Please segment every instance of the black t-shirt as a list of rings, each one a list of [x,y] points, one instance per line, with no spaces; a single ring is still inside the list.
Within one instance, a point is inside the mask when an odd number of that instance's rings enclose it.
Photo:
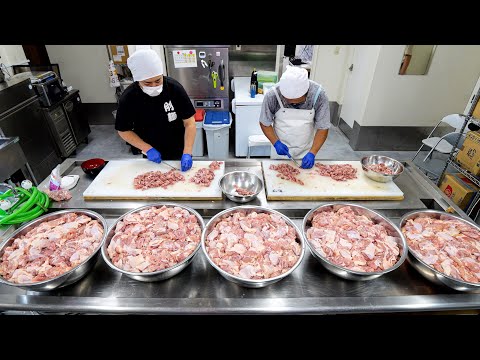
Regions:
[[[160,152],[163,160],[172,159],[178,159],[182,156],[184,145],[184,134],[185,130],[183,121],[191,117],[195,114],[195,110],[183,86],[177,81],[170,77],[164,76],[163,81],[163,89],[160,95],[152,97],[143,92],[138,82],[135,82],[126,89],[120,98],[116,116],[115,130],[124,131],[133,130],[144,141],[151,145]]]

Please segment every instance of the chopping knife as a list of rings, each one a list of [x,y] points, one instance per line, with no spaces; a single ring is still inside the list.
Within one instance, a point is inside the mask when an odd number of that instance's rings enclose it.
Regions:
[[[301,168],[301,165],[293,158],[292,158],[290,154],[286,156],[290,157],[288,158],[291,160],[300,168]]]
[[[166,165],[175,170],[179,171],[181,170],[163,161],[164,162],[160,163]],[[142,151],[142,154],[146,155],[146,153]]]

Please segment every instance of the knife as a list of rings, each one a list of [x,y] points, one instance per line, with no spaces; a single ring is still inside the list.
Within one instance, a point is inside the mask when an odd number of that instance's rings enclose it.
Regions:
[[[290,157],[288,158],[291,160],[300,168],[301,168],[301,165],[293,158],[292,158],[290,154],[286,156]]]
[[[169,164],[164,161],[162,161],[161,164],[164,164],[170,167],[175,170],[179,171],[181,170]],[[146,155],[146,153],[142,151],[142,154]]]

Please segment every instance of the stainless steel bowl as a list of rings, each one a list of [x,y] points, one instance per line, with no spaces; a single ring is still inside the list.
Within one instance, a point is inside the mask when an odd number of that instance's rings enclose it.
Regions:
[[[289,275],[299,266],[305,255],[305,242],[302,234],[298,228],[288,217],[277,211],[258,206],[247,205],[230,208],[219,213],[213,217],[211,219],[207,224],[202,234],[202,240],[201,242],[203,251],[208,261],[224,278],[242,286],[252,288],[261,288],[279,281]],[[295,264],[286,272],[278,276],[266,279],[247,279],[233,275],[227,272],[214,263],[207,252],[205,242],[208,235],[214,228],[218,222],[239,210],[244,210],[248,214],[251,212],[275,214],[282,217],[286,223],[294,228],[296,232],[296,239],[301,245],[301,253],[299,258]]]
[[[71,209],[69,210],[63,210],[47,214],[35,219],[19,228],[12,234],[7,239],[0,248],[0,257],[3,256],[4,250],[6,247],[12,244],[16,237],[24,235],[35,227],[46,221],[54,220],[68,213],[75,213],[85,215],[99,221],[103,228],[103,237],[97,249],[83,262],[70,270],[61,275],[54,278],[34,283],[26,284],[21,284],[10,282],[0,276],[0,283],[17,287],[32,291],[48,291],[67,286],[79,280],[86,275],[95,263],[100,249],[106,238],[108,227],[105,219],[99,214],[91,210],[79,209]]]
[[[253,173],[245,171],[234,171],[225,174],[219,181],[219,186],[224,194],[231,200],[240,203],[245,203],[250,201],[256,198],[263,188],[263,183],[261,179]],[[251,195],[242,196],[237,194],[235,190],[235,186],[237,186],[253,192],[255,193]]]
[[[362,169],[364,170],[366,176],[375,181],[384,183],[387,182],[392,181],[398,177],[404,170],[403,164],[396,160],[392,158],[386,156],[376,155],[372,155],[361,158]],[[382,163],[394,170],[394,174],[388,175],[378,172],[373,171],[367,168],[367,165],[380,164]]]
[[[319,206],[309,211],[304,218],[303,225],[303,232],[305,240],[312,254],[327,270],[336,275],[345,279],[362,281],[375,279],[400,267],[407,257],[408,251],[406,240],[399,228],[393,224],[390,220],[377,212],[359,205],[347,203],[332,203]],[[351,270],[333,263],[318,253],[307,237],[307,231],[311,226],[311,221],[317,212],[328,211],[335,211],[346,206],[350,206],[357,215],[364,215],[371,219],[375,224],[382,224],[386,228],[389,235],[401,239],[397,241],[400,248],[401,255],[396,264],[390,268],[380,272],[363,272]]]
[[[458,291],[472,291],[480,289],[480,283],[472,283],[451,277],[435,269],[421,260],[413,251],[409,249],[409,253],[407,257],[408,262],[422,275],[427,279],[437,284],[444,285]],[[445,212],[433,210],[420,210],[416,211],[413,211],[406,214],[401,218],[400,227],[402,229],[409,219],[414,219],[418,217],[423,217],[428,216],[437,219],[441,217],[445,219],[454,219],[469,225],[480,231],[480,227],[476,224],[465,220],[457,216]]]
[[[155,203],[143,206],[132,210],[124,214],[115,221],[110,228],[106,237],[106,239],[101,249],[103,259],[107,264],[110,267],[114,270],[120,272],[133,279],[144,282],[151,282],[165,280],[176,275],[186,268],[193,260],[201,246],[199,242],[193,252],[185,259],[171,267],[161,270],[153,272],[147,272],[143,273],[139,272],[130,272],[117,267],[112,262],[107,252],[108,245],[115,234],[115,229],[118,222],[122,220],[126,216],[130,214],[144,210],[151,207],[160,207],[164,206],[171,207],[179,207],[188,211],[197,217],[201,230],[203,230],[205,225],[203,219],[198,212],[186,206],[174,203],[166,203]]]

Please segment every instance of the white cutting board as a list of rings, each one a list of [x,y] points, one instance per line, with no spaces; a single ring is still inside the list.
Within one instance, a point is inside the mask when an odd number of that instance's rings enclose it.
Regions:
[[[394,182],[381,183],[370,179],[364,173],[360,161],[316,161],[316,163],[321,163],[326,165],[341,164],[350,164],[357,169],[357,179],[342,181],[337,181],[325,176],[320,176],[315,170],[315,166],[311,169],[304,169],[298,168],[292,161],[276,160],[274,161],[262,161],[262,165],[268,200],[403,200],[403,193]],[[277,165],[283,163],[288,164],[300,170],[300,174],[295,176],[306,184],[302,185],[277,177],[278,171],[268,169],[273,164]]]
[[[93,181],[84,192],[83,196],[85,200],[109,199],[118,200],[130,199],[181,200],[222,200],[222,192],[218,185],[219,179],[223,176],[225,169],[225,163],[222,162],[220,169],[214,171],[215,177],[209,187],[200,186],[189,181],[195,174],[198,169],[202,168],[206,168],[210,165],[211,161],[194,161],[191,169],[186,172],[181,172],[185,177],[185,182],[179,182],[164,189],[160,187],[143,190],[135,189],[133,185],[134,178],[138,175],[150,171],[157,171],[168,172],[171,168],[165,164],[165,162],[179,169],[180,169],[180,161],[164,161],[159,164],[150,161],[146,159],[134,159],[130,160],[111,160]]]

